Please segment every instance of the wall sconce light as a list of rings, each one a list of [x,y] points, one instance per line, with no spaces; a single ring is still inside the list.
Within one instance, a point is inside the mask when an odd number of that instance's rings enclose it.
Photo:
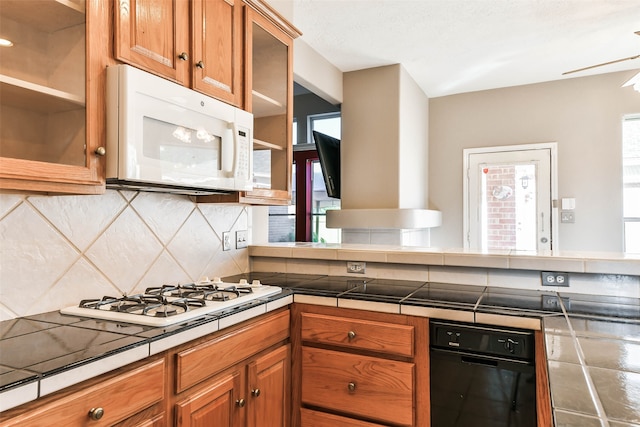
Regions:
[[[526,175],[521,177],[521,185],[523,189],[527,189],[529,184],[529,177]]]

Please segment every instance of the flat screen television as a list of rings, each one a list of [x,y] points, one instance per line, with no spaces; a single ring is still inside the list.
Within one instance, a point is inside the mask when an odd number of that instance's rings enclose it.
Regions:
[[[340,199],[340,140],[313,130],[313,135],[326,188],[327,193],[329,197]]]

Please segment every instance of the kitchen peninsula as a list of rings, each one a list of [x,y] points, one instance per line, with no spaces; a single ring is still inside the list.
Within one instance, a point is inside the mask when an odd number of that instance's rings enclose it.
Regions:
[[[283,293],[218,316],[212,316],[167,328],[137,327],[64,316],[54,312],[3,322],[3,348],[2,354],[11,354],[11,338],[26,337],[35,331],[18,331],[10,326],[17,324],[44,327],[53,330],[63,328],[82,328],[86,333],[117,334],[119,339],[83,348],[80,360],[59,354],[56,361],[43,361],[40,366],[62,364],[42,374],[35,374],[28,368],[5,371],[1,399],[7,405],[10,397],[35,386],[36,394],[25,402],[37,398],[37,390],[53,378],[63,379],[65,372],[78,373],[82,368],[108,360],[111,369],[148,362],[150,369],[159,369],[153,364],[157,355],[213,333],[225,334],[227,328],[239,327],[279,313],[293,302],[381,313],[433,318],[450,318],[486,324],[507,324],[541,331],[544,337],[555,426],[594,425],[629,426],[640,422],[638,387],[640,383],[640,368],[631,354],[640,348],[640,280],[638,259],[622,256],[563,256],[548,254],[479,253],[410,248],[366,247],[352,245],[270,244],[249,247],[252,272],[241,276],[249,280],[258,278],[265,283],[274,283],[286,289]],[[413,300],[407,295],[399,295],[403,283],[426,287],[434,286],[471,288],[481,296],[475,304],[464,306],[444,300]],[[390,290],[383,296],[379,290],[375,294],[353,293],[330,283],[345,284],[344,277],[356,282],[366,279],[372,283],[382,283]],[[569,272],[570,288],[541,288],[539,270]],[[346,274],[346,260],[365,262],[365,274]],[[4,415],[19,412],[21,407],[6,406]],[[313,286],[304,285],[303,273],[308,280]],[[284,335],[274,340],[283,343]]]

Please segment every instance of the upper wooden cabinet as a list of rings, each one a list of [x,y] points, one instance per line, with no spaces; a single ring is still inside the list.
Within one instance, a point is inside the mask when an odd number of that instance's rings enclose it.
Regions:
[[[287,205],[291,203],[292,187],[292,168],[293,164],[292,149],[293,117],[293,40],[300,35],[299,31],[267,5],[257,0],[246,0],[244,29],[245,51],[244,70],[245,92],[245,109],[253,113],[254,117],[253,169],[254,175],[254,190],[246,192],[241,192],[230,195],[217,195],[198,197],[198,202],[237,202],[253,204],[278,205]]]
[[[242,71],[243,31],[242,5],[238,0],[121,0],[116,7],[115,16],[115,58],[234,105],[243,107],[243,75]]]
[[[62,193],[95,194],[104,192],[104,160],[101,156],[105,133],[105,108],[104,104],[105,74],[110,45],[109,30],[110,2],[95,0],[38,1],[2,0],[0,7],[0,25],[2,36],[14,42],[12,47],[0,47],[0,113],[2,120],[0,131],[0,188],[7,189]]]

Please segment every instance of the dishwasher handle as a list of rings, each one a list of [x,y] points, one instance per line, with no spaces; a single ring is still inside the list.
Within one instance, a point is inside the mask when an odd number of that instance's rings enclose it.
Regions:
[[[464,363],[471,364],[486,366],[497,367],[498,365],[498,361],[491,359],[483,358],[479,357],[462,355],[460,360]]]

